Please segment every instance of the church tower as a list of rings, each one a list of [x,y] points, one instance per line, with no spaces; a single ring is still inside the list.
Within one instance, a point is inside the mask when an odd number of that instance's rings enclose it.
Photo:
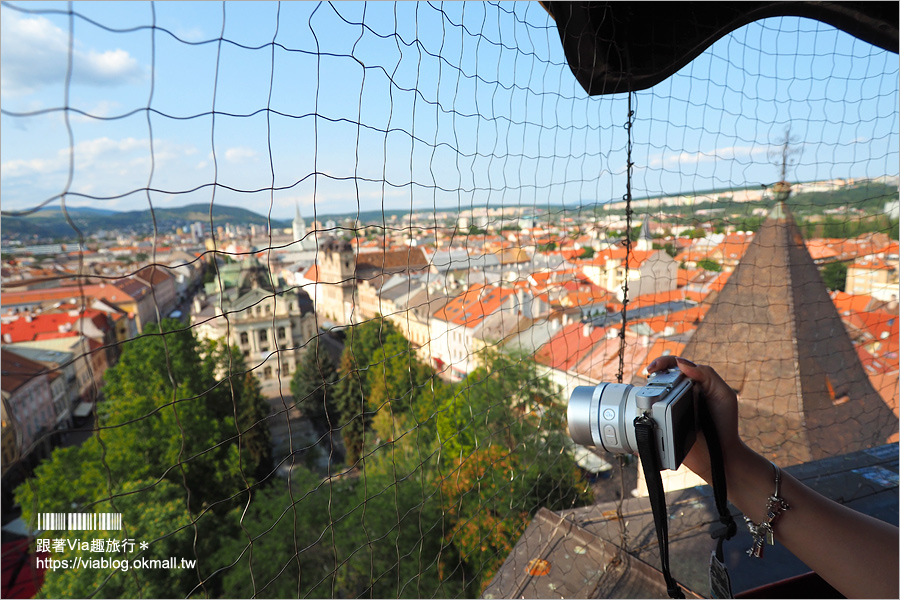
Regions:
[[[738,394],[741,436],[750,447],[783,466],[835,456],[887,443],[898,430],[898,419],[873,388],[788,208],[779,200],[754,237],[745,254],[682,353],[693,362],[711,365]]]
[[[305,222],[301,215],[299,204],[295,200],[295,216],[292,223],[292,234],[294,242],[299,242],[303,240],[307,233]]]

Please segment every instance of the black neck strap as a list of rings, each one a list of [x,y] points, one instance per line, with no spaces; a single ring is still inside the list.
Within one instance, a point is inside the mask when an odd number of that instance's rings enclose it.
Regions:
[[[654,434],[655,428],[652,419],[646,416],[638,416],[634,422],[635,434],[643,471],[647,485],[658,540],[662,571],[670,598],[684,598],[683,593],[676,580],[672,577],[669,567],[668,538],[668,521],[666,512],[665,495],[661,480],[659,458]]]
[[[683,592],[671,574],[669,566],[668,531],[668,522],[664,492],[660,473],[661,469],[655,435],[655,424],[650,417],[643,415],[635,418],[634,425],[639,454],[646,483],[658,539],[662,570],[670,598],[684,598]],[[736,534],[737,526],[727,506],[727,486],[721,448],[716,429],[704,401],[697,402],[699,424],[709,449],[715,505],[719,515],[719,523],[712,528],[711,535],[717,542],[716,556],[723,563],[723,542]]]

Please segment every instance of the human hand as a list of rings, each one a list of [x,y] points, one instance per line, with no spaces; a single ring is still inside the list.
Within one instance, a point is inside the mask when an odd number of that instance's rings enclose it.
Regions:
[[[738,431],[738,406],[736,394],[720,376],[709,366],[695,364],[681,357],[666,356],[655,359],[646,369],[652,373],[677,367],[701,389],[700,401],[705,402],[718,432],[724,460],[726,465],[746,448],[740,438]],[[683,461],[686,466],[709,483],[711,483],[711,465],[707,446],[703,433],[698,431],[696,443]]]

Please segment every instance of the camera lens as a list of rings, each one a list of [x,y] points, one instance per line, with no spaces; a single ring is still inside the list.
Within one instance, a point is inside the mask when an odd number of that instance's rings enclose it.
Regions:
[[[569,434],[575,443],[584,446],[595,446],[599,441],[594,441],[591,429],[591,408],[595,394],[596,387],[579,386],[574,389],[569,400],[567,415],[568,419]],[[600,394],[596,394],[598,404]],[[598,387],[606,386],[602,382]]]
[[[632,385],[622,384],[601,383],[595,387],[581,386],[575,388],[570,397],[568,408],[568,421],[569,433],[575,443],[584,446],[596,446],[613,453],[630,453],[633,448],[629,427],[628,415],[636,414],[632,397],[635,389]]]

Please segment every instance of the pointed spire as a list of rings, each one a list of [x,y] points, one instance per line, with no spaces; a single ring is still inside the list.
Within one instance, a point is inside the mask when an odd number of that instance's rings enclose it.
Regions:
[[[650,217],[648,213],[643,219],[640,234],[635,249],[641,251],[653,249],[653,239],[650,230]]]
[[[779,202],[752,240],[750,246],[683,352],[692,361],[711,365],[737,392],[740,400],[741,436],[749,446],[783,465],[796,464],[884,444],[898,429],[897,419],[872,386],[788,208]]]
[[[295,242],[300,242],[300,248],[304,248],[304,239],[307,234],[306,225],[301,215],[298,201],[295,200],[295,217],[292,224],[292,236]]]

